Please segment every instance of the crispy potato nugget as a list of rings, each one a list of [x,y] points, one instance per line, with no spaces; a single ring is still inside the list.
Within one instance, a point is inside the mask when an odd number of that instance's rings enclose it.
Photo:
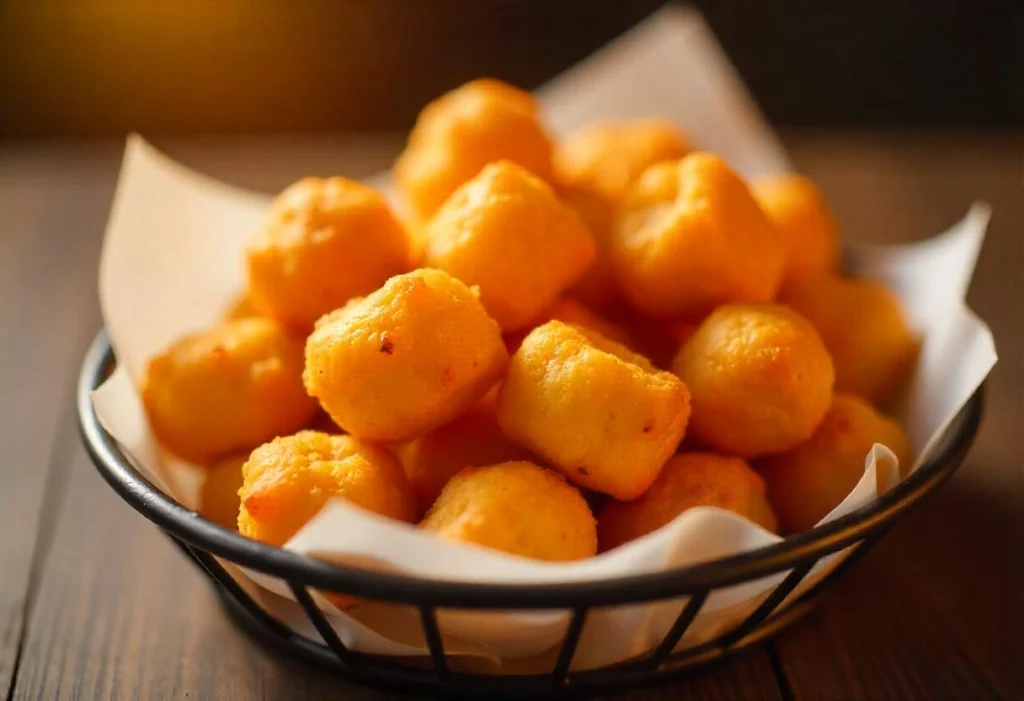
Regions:
[[[687,138],[671,124],[660,120],[638,120],[628,122],[595,124],[577,131],[556,147],[553,160],[556,186],[566,203],[580,215],[590,230],[597,244],[597,257],[569,292],[593,308],[605,313],[620,314],[624,312],[625,299],[620,289],[608,251],[617,209],[629,188],[647,167],[660,162],[680,159],[691,150]]]
[[[550,561],[569,561],[587,558],[597,554],[597,536],[595,520],[581,494],[559,475],[528,462],[521,461],[476,468],[465,468],[447,484],[421,524],[422,529],[434,532],[444,538],[477,545],[524,557]]]
[[[821,191],[809,179],[795,175],[780,175],[759,180],[752,184],[752,191],[759,204],[775,224],[784,242],[785,250],[784,280],[789,281],[837,269],[840,250],[840,234],[838,226]]]
[[[577,131],[557,146],[553,159],[556,183],[560,190],[590,192],[613,204],[622,200],[628,189],[645,170],[652,165],[666,161],[677,161],[687,155],[692,149],[685,135],[671,123],[662,120],[643,119],[628,122],[592,124]]]
[[[552,320],[557,320],[567,324],[582,326],[597,332],[606,338],[622,345],[628,345],[629,334],[626,328],[605,318],[594,312],[581,303],[571,298],[560,298],[543,312],[541,316],[543,323]]]
[[[585,192],[562,192],[561,197],[563,202],[581,218],[595,242],[596,252],[594,259],[584,272],[568,290],[567,294],[580,300],[588,306],[600,312],[622,318],[628,315],[631,310],[624,294],[621,290],[609,252],[609,242],[615,223],[615,207],[594,194]]]
[[[896,422],[878,413],[864,399],[848,394],[837,394],[821,424],[810,439],[788,452],[766,458],[757,464],[757,468],[766,481],[769,499],[775,510],[783,531],[789,533],[810,529],[842,502],[863,476],[866,458],[873,444],[880,443],[890,448],[899,459],[901,471],[905,474],[909,470],[910,450],[905,434]]]
[[[196,462],[204,462],[253,447],[277,436],[291,433],[305,426],[315,413],[315,404],[307,395],[302,386],[302,341],[292,336],[278,323],[264,318],[245,318],[226,322],[204,332],[186,336],[149,361],[142,383],[141,395],[153,432],[167,448],[181,457]]]
[[[205,517],[228,529],[236,530],[240,504],[239,491],[242,485],[242,467],[249,457],[249,453],[245,452],[227,457],[213,463],[206,467],[206,474],[201,491],[199,511]]]
[[[487,315],[480,301],[467,286],[443,271],[424,269],[391,278],[381,289],[323,318],[306,342],[305,388],[344,430],[365,440],[402,443],[448,422],[485,394],[500,377],[509,359],[497,323]]]
[[[629,346],[630,334],[626,327],[606,319],[585,306],[577,300],[570,297],[561,297],[543,311],[535,320],[531,322],[528,329],[506,335],[506,344],[513,353],[531,329],[553,320],[557,320],[567,324],[581,326],[596,331],[607,338],[620,344]]]
[[[465,412],[451,422],[396,448],[396,452],[411,483],[421,514],[429,509],[450,479],[465,467],[480,467],[515,460],[530,459],[528,451],[509,440],[499,428],[496,417],[496,391],[492,391]]]
[[[669,456],[675,451],[685,431],[690,411],[688,388],[672,374],[655,369],[647,359],[593,331],[552,321],[532,331],[512,358],[498,397],[498,423],[509,437],[534,452],[579,485],[626,500],[637,497],[648,488]]]
[[[549,186],[512,162],[502,161],[487,166],[449,198],[425,228],[424,266],[445,270],[467,284],[479,287],[481,300],[490,315],[508,332],[526,326],[578,278],[594,258],[595,245],[582,220],[559,200]]]
[[[878,281],[843,277],[838,275],[822,275],[793,283],[784,289],[782,300],[807,318],[814,324],[832,355],[835,365],[837,390],[857,394],[879,405],[885,405],[902,388],[917,358],[921,341],[911,329],[898,300],[892,292]]]
[[[700,318],[720,304],[741,301],[767,301],[773,299],[780,284],[785,250],[781,236],[752,196],[746,184],[716,155],[696,152],[679,161],[652,166],[638,180],[624,200],[610,250],[623,291],[637,308],[652,318]]]
[[[242,535],[276,546],[283,545],[333,497],[340,497],[375,514],[406,522],[414,521],[416,510],[411,489],[399,462],[387,449],[362,442],[350,436],[330,435],[313,431],[302,431],[294,435],[276,439],[255,449],[242,469],[244,481],[240,490],[241,507],[238,516],[238,527]]]
[[[395,184],[406,202],[412,217],[421,221],[429,218],[456,189],[478,173],[487,164],[501,160],[514,162],[544,180],[551,179],[552,144],[539,118],[535,101],[528,93],[496,80],[485,79],[471,82],[443,96],[423,109],[410,136],[408,145],[394,165]]]
[[[350,298],[368,293],[379,287],[390,277],[408,270],[410,255],[408,236],[381,194],[368,186],[340,177],[324,179],[310,177],[299,181],[286,189],[277,197],[263,226],[254,236],[247,250],[248,285],[254,307],[295,328],[308,330],[320,316],[346,303]]]
[[[777,528],[776,519],[766,497],[764,480],[741,459],[709,453],[696,452],[676,455],[669,460],[650,489],[637,499],[627,502],[612,500],[601,511],[598,518],[599,543],[602,551],[606,551],[653,532],[669,523],[686,510],[698,506],[713,506],[728,510],[747,518],[768,531],[775,532]]]
[[[834,378],[831,358],[813,326],[796,312],[777,304],[734,304],[720,307],[703,322],[681,349],[673,363],[672,369],[686,384],[692,394],[693,410],[690,425],[691,435],[703,445],[718,452],[747,458],[788,450],[809,437],[820,423],[830,403]]]

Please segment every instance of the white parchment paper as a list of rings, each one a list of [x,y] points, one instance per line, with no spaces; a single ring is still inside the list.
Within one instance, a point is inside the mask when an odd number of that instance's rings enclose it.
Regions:
[[[181,335],[218,323],[243,290],[244,243],[263,217],[270,198],[218,183],[169,160],[136,136],[129,139],[105,242],[98,285],[104,320],[119,361],[117,372],[92,395],[100,420],[136,463],[163,489],[190,508],[196,508],[204,472],[163,454],[152,437],[135,387],[147,360]],[[701,148],[718,152],[747,177],[788,170],[788,161],[775,136],[765,123],[700,16],[691,10],[668,8],[539,91],[547,121],[559,134],[598,119],[662,116],[685,128]],[[714,508],[692,508],[660,531],[590,560],[567,564],[544,563],[442,540],[334,500],[285,546],[293,551],[425,578],[481,582],[528,583],[582,581],[664,570],[710,560],[778,542],[780,538],[737,516]],[[953,228],[927,241],[900,247],[848,246],[846,259],[852,271],[884,280],[897,291],[923,341],[922,355],[900,420],[909,432],[916,468],[991,369],[997,358],[990,331],[963,303],[989,216],[988,207],[979,203]],[[553,612],[444,611],[439,616],[447,651],[491,668],[527,672],[548,665],[567,624],[567,613]],[[572,666],[578,670],[612,663],[649,651],[664,636],[686,599],[591,612]],[[427,652],[416,613],[406,607],[369,603],[346,613],[319,599],[343,640],[355,650],[403,656],[420,656]],[[741,620],[787,573],[713,593],[679,647],[697,644]],[[877,444],[866,458],[863,479],[824,522],[869,503],[896,484],[900,473],[892,452]],[[232,572],[275,615],[304,635],[317,637],[282,582],[231,567]],[[796,596],[837,564],[845,552],[820,562],[792,596]],[[371,180],[387,188],[387,173]]]

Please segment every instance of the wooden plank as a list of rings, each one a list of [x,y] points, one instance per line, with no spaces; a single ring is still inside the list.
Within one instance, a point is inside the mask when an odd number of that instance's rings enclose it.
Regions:
[[[826,595],[814,615],[781,634],[775,642],[786,678],[797,699],[1021,699],[1021,664],[1019,603],[1021,578],[1012,574],[1014,556],[1024,545],[1019,535],[1019,516],[1014,516],[1009,507],[965,486],[974,471],[986,467],[976,460],[963,468],[964,474],[910,516]],[[1016,519],[1017,536],[1011,534]]]
[[[732,657],[694,669],[681,679],[664,685],[608,697],[606,701],[774,701],[785,699],[779,684],[765,645],[760,645],[740,652]]]
[[[827,190],[850,234],[881,241],[934,235],[959,218],[974,198],[990,201],[995,213],[969,296],[970,305],[991,325],[1003,358],[988,383],[988,414],[970,458],[952,480],[909,516],[828,594],[816,615],[782,634],[776,641],[781,667],[796,699],[957,698],[1021,698],[1024,694],[1024,654],[1021,645],[1024,580],[1024,474],[1021,469],[1024,386],[1024,324],[1020,307],[1024,259],[1020,233],[1024,225],[1024,205],[1020,191],[1022,138],[946,137],[834,138],[790,139],[796,161]]]
[[[13,700],[56,701],[67,699],[299,699],[368,699],[389,697],[372,693],[279,658],[247,638],[225,616],[206,580],[158,530],[129,508],[103,483],[77,444],[77,436],[70,427],[62,438],[71,446],[68,498],[57,525],[57,535],[40,583],[39,599],[33,615]]]
[[[68,423],[68,415],[60,415],[73,386],[75,363],[97,323],[92,294],[82,294],[94,283],[98,242],[112,192],[112,179],[98,182],[82,178],[50,149],[35,150],[30,154],[11,147],[0,150],[0,383],[4,397],[0,405],[0,446],[4,447],[0,475],[0,613],[0,694],[5,694],[11,685],[22,638],[25,613],[33,594],[36,554],[45,548],[46,534],[55,510],[52,499],[60,495],[60,474],[51,474],[53,438],[59,422]],[[116,160],[108,159],[110,167],[116,168]]]

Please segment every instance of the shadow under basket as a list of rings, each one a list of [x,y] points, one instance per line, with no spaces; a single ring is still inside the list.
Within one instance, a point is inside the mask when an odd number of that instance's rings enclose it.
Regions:
[[[530,697],[567,698],[657,683],[682,674],[692,666],[715,660],[766,638],[808,610],[822,588],[861,558],[910,508],[946,480],[961,464],[977,433],[982,415],[984,387],[978,390],[948,428],[931,456],[919,469],[876,502],[820,527],[770,546],[702,564],[662,572],[580,583],[531,585],[480,584],[431,580],[367,570],[314,559],[244,538],[201,517],[160,491],[131,465],[116,442],[99,423],[89,396],[113,370],[116,362],[107,337],[101,331],[83,361],[77,397],[80,428],[86,448],[102,477],[131,507],[158,526],[210,578],[226,609],[243,628],[268,647],[346,679],[386,689],[452,697],[502,699]],[[493,611],[558,610],[570,613],[569,622],[550,671],[542,674],[465,673],[454,669],[444,649],[436,612],[443,607]],[[430,654],[425,664],[413,665],[394,657],[356,652],[346,647],[312,599],[310,589],[411,606],[417,610]],[[622,663],[583,671],[569,671],[589,610],[682,598],[689,599],[660,643],[645,655]],[[787,571],[787,575],[739,624],[692,648],[674,650],[712,592]],[[302,636],[270,615],[235,582],[216,558],[277,578],[284,581],[323,640]],[[820,559],[850,547],[847,558],[800,597],[788,597]]]

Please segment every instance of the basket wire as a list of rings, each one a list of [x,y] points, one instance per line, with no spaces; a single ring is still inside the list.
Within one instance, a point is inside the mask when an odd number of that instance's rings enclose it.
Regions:
[[[78,405],[80,427],[86,447],[103,478],[135,509],[162,528],[180,550],[212,580],[229,613],[262,642],[286,654],[344,677],[383,688],[466,698],[570,697],[654,683],[683,673],[692,666],[720,658],[763,639],[807,611],[816,595],[868,552],[904,512],[946,480],[962,462],[978,430],[982,414],[984,388],[979,388],[949,429],[933,455],[916,472],[876,502],[814,530],[758,550],[707,563],[666,572],[567,585],[505,585],[444,582],[370,571],[316,560],[251,541],[206,520],[167,497],[136,471],[97,419],[89,395],[108,375],[116,362],[105,334],[101,332],[87,355],[79,382]],[[488,610],[565,610],[571,616],[550,673],[512,674],[462,673],[451,668],[437,617],[439,607]],[[391,657],[352,651],[343,641],[314,600],[310,588],[374,600],[415,606],[429,653],[429,666],[416,666]],[[660,642],[648,653],[632,660],[594,669],[572,671],[572,663],[591,609],[683,598],[687,600]],[[675,650],[711,594],[720,589],[783,572],[789,572],[740,623],[704,643],[680,651]],[[229,574],[218,557],[284,580],[322,641],[302,636],[264,610]],[[780,608],[822,558],[849,548],[844,559],[807,591]]]

